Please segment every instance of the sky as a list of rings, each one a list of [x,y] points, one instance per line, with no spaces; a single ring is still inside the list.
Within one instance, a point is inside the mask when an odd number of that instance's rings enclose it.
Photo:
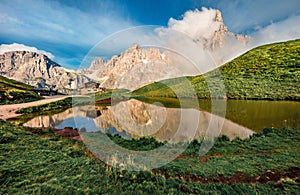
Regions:
[[[271,38],[275,32],[289,38],[291,32],[293,34],[292,38],[298,35],[300,26],[300,4],[299,0],[250,0],[148,0],[87,0],[83,1],[79,0],[0,0],[0,44],[10,44],[17,43],[36,48],[48,54],[58,63],[67,68],[77,69],[85,56],[93,46],[112,34],[127,28],[143,25],[155,25],[162,26],[167,28],[171,18],[178,20],[184,19],[184,15],[187,11],[196,9],[200,10],[204,7],[208,8],[219,9],[222,13],[224,22],[229,31],[239,34],[254,35],[263,40],[266,33]],[[276,42],[276,35],[274,39]]]

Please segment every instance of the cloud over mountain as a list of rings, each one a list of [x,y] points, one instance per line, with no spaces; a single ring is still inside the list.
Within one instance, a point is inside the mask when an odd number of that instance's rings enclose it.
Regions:
[[[175,30],[186,33],[187,34],[192,37],[192,38],[197,39],[201,36],[205,38],[212,38],[214,34],[214,32],[218,30],[220,25],[222,24],[222,18],[219,14],[217,19],[217,10],[213,9],[202,8],[200,12],[198,9],[197,9],[193,11],[188,11],[184,14],[182,19],[181,20],[177,20],[173,18],[169,19],[168,25],[170,29]]]
[[[33,52],[46,55],[47,56],[51,59],[54,60],[55,57],[54,56],[52,53],[44,51],[45,50],[40,50],[35,47],[33,47],[27,46],[23,44],[14,43],[12,44],[1,44],[0,47],[0,55],[6,53],[6,52],[15,51],[26,51]]]
[[[212,57],[214,61],[216,66],[219,66],[243,52],[247,50],[247,45],[251,38],[248,36],[237,34],[229,31],[227,26],[224,24],[222,14],[219,10],[214,9],[210,8],[210,9],[204,7],[200,10],[197,9],[188,11],[182,16],[182,19],[178,20],[171,18],[169,20],[167,28],[163,28],[162,31],[169,32],[174,31],[178,31],[185,34],[191,38],[204,51],[191,49],[191,45],[184,42],[175,41],[179,38],[177,36],[173,37],[173,43],[177,44],[176,48],[183,48],[190,53],[194,53],[193,57],[199,55],[202,51],[210,53],[205,55],[200,60],[199,58],[197,65],[199,68],[202,67],[203,73],[208,71],[212,69],[213,67],[208,68],[208,64],[209,62],[208,58]]]
[[[290,17],[284,20],[264,27],[260,27],[253,33],[246,35],[236,34],[230,31],[223,21],[222,14],[219,10],[210,8],[210,9],[204,7],[200,10],[196,9],[194,11],[190,10],[184,13],[181,19],[177,20],[173,18],[169,18],[168,27],[163,30],[167,31],[168,29],[182,32],[189,36],[202,47],[205,49],[209,49],[217,65],[217,66],[221,65],[239,55],[257,46],[265,44],[295,39],[300,38],[300,15]],[[177,47],[184,47],[187,51],[190,45],[182,44]],[[235,20],[239,22],[238,18]]]

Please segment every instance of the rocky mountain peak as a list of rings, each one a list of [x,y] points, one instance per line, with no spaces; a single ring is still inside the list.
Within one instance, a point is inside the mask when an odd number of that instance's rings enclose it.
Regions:
[[[120,63],[126,63],[124,64],[131,63],[146,63],[149,61],[163,61],[162,55],[158,48],[148,48],[146,49],[141,47],[137,44],[133,44],[131,47],[124,52],[116,59],[115,60]]]
[[[97,70],[103,66],[107,61],[105,59],[101,58],[95,58],[97,59],[93,60],[89,69],[92,70]]]
[[[58,64],[47,57],[46,55],[28,51],[11,51],[0,55],[0,74],[3,76],[34,86],[38,86],[39,81],[45,81],[45,86],[49,86],[53,87],[63,93],[67,93],[76,88],[78,84],[82,84],[84,82],[88,80],[85,76],[82,76],[75,73],[67,71],[62,67]]]
[[[218,22],[222,22],[223,24],[223,20],[221,11],[217,10],[216,11],[215,21]]]
[[[219,23],[218,28],[215,30],[211,39],[208,39],[204,40],[204,48],[209,50],[211,51],[215,51],[213,50],[223,48],[226,43],[225,42],[229,39],[231,39],[233,41],[235,40],[241,42],[242,44],[246,44],[249,40],[249,37],[242,35],[235,34],[231,32],[228,31],[228,27],[224,24],[221,11],[217,10],[216,9],[215,17],[214,21],[218,23]]]
[[[96,59],[91,63],[94,67],[96,63],[98,68],[96,74],[90,75],[92,79],[97,80],[101,83],[101,86],[109,88],[114,88],[115,85],[123,75],[134,69],[141,67],[145,67],[152,63],[160,63],[164,64],[166,61],[164,56],[158,48],[144,48],[139,45],[135,43],[131,46],[125,51],[118,56],[112,56],[112,58],[106,62],[100,59]],[[130,83],[128,88],[134,89],[133,83]],[[145,73],[143,79],[147,80]]]
[[[141,48],[138,43],[135,43],[126,50],[128,51],[132,51],[141,49]]]

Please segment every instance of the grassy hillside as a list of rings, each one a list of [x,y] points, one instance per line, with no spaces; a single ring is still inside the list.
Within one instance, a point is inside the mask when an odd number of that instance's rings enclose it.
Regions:
[[[130,194],[178,194],[183,193],[204,194],[238,194],[242,193],[253,194],[292,194],[299,192],[299,133],[300,129],[282,130],[266,129],[264,133],[258,134],[249,139],[243,140],[237,139],[230,141],[225,137],[221,137],[211,151],[203,157],[198,156],[199,142],[193,142],[185,152],[175,160],[160,168],[150,171],[133,172],[117,169],[106,165],[88,152],[83,144],[70,139],[66,139],[54,134],[51,129],[42,130],[17,127],[0,120],[0,194],[115,194],[119,193]],[[161,144],[154,139],[146,138],[139,140],[124,140],[119,137],[110,137],[113,141],[124,147],[132,149],[148,150]]]
[[[34,101],[40,99],[41,97],[36,94],[32,89],[33,87],[14,80],[6,78],[2,76],[0,76],[0,104],[5,104],[20,103]]]
[[[258,99],[281,100],[300,100],[300,39],[292,41],[261,46],[251,50],[244,54],[220,67],[218,70],[222,75],[226,89],[226,98],[231,99]],[[171,88],[177,90],[176,94],[183,97],[192,95],[190,91],[183,82],[186,78],[175,78],[153,83],[134,91],[132,95],[141,96],[164,97],[177,97]],[[197,93],[198,97],[203,99],[212,97],[217,98],[224,98],[219,92],[220,86],[217,78],[219,73],[215,70],[200,76],[187,77]],[[210,92],[209,89],[211,89],[213,96]]]

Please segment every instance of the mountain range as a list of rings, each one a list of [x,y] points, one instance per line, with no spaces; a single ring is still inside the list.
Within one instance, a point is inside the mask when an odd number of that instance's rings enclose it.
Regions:
[[[131,47],[119,55],[112,56],[108,61],[100,58],[95,58],[92,62],[90,68],[75,71],[71,70],[67,70],[57,63],[53,61],[44,54],[26,51],[11,51],[0,55],[0,75],[34,86],[41,86],[56,89],[62,93],[71,93],[73,89],[81,88],[86,83],[92,80],[99,83],[101,87],[110,88],[124,88],[133,90],[153,82],[165,79],[183,76],[196,75],[197,71],[186,69],[188,62],[170,51],[164,51],[159,48],[143,48],[134,42]],[[203,49],[211,52],[216,63],[220,65],[227,60],[225,50],[229,50],[225,46],[231,43],[245,45],[249,41],[249,37],[241,35],[237,35],[229,32],[223,21],[221,13],[218,9],[210,19],[211,25],[208,31],[195,33],[191,35],[194,41]],[[180,31],[176,26],[171,26],[172,29]],[[182,30],[183,33],[189,33]]]
[[[164,80],[169,84],[167,79],[185,76],[195,76],[189,78],[196,89],[198,97],[203,98],[209,97],[208,89],[203,78],[210,78],[216,71],[208,67],[205,61],[199,64],[202,69],[201,75],[206,76],[198,76],[200,71],[188,70],[186,69],[188,61],[178,57],[176,53],[161,49],[152,47],[144,48],[135,43],[121,54],[112,56],[109,60],[96,57],[91,63],[89,68],[77,70],[67,70],[57,63],[53,61],[44,54],[26,51],[11,51],[0,55],[0,75],[34,86],[39,86],[51,88],[62,93],[70,93],[74,90],[84,86],[85,83],[93,81],[99,83],[101,87],[113,89],[123,89],[136,90],[137,94],[151,94],[157,96],[156,92],[170,96],[175,95],[163,86],[159,85],[150,85],[139,90],[138,89],[154,82]],[[282,64],[293,64],[293,60],[297,60],[295,56],[298,50],[294,43],[298,44],[298,41],[263,47],[248,52],[235,60],[229,61],[234,57],[238,56],[241,52],[244,53],[249,47],[250,37],[236,34],[229,31],[225,25],[222,18],[221,12],[217,10],[211,18],[209,31],[204,31],[190,32],[182,30],[185,33],[189,33],[194,42],[205,51],[209,52],[214,62],[221,72],[225,79],[227,98],[245,98],[251,96],[252,99],[259,98],[272,99],[275,92],[271,90],[273,88],[267,84],[274,75],[272,71],[278,72],[278,81],[291,82],[286,78],[290,78],[295,72],[284,73],[286,67]],[[251,91],[253,85],[261,87],[260,93]],[[282,97],[277,94],[275,99],[296,99],[299,97]],[[169,25],[169,28],[176,30],[181,30],[175,25]],[[244,84],[237,84],[239,78],[241,83],[245,82],[249,84],[249,89]],[[294,90],[294,87],[285,87],[282,89]],[[171,81],[176,83],[180,83],[178,79]],[[274,50],[284,53],[269,52]],[[268,75],[268,80],[261,75]],[[186,90],[181,90],[182,86],[175,86],[182,91]],[[243,85],[243,90],[238,87]],[[287,49],[287,45],[293,46]],[[213,88],[219,88],[214,84]],[[290,55],[285,53],[290,51]],[[281,85],[283,82],[275,84]],[[262,63],[267,66],[261,66]],[[266,82],[263,86],[262,82]],[[230,63],[223,65],[226,62]]]
[[[108,88],[124,88],[133,90],[150,83],[161,80],[175,77],[196,75],[200,72],[194,69],[187,59],[176,52],[153,47],[147,48],[142,48],[136,43],[118,56],[116,55],[108,60],[97,58],[93,60],[89,69],[85,69],[83,73],[88,73],[87,76],[99,82],[101,86]],[[223,21],[222,16],[220,11],[216,10],[213,16],[209,20],[210,25],[209,30],[201,31],[201,29],[195,33],[188,32],[182,29],[178,29],[175,25],[170,27],[173,30],[180,31],[183,33],[189,34],[193,41],[202,49],[210,53],[216,65],[219,66],[233,57],[238,52],[243,51],[250,40],[250,37],[236,34],[229,32]],[[209,66],[204,66],[207,62],[204,55],[202,65],[200,61],[197,65],[201,67],[202,74],[210,70]],[[237,45],[239,45],[240,50],[236,49]],[[188,45],[183,46],[188,48]]]

